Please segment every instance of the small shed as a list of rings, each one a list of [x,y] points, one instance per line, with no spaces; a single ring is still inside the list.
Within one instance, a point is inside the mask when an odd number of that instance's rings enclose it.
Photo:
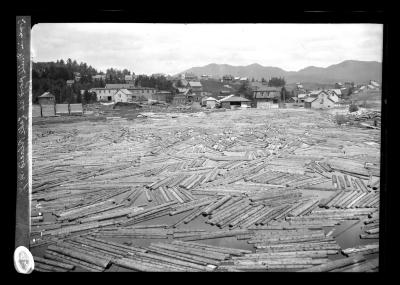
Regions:
[[[241,107],[242,105],[242,104],[247,106],[248,105],[249,105],[251,101],[245,98],[237,96],[232,96],[220,100],[220,101],[222,108],[227,109],[231,109],[234,105],[234,109],[236,107]]]
[[[38,98],[40,106],[41,105],[50,105],[48,104],[54,105],[55,103],[55,96],[49,92],[45,92],[40,96]]]
[[[216,101],[216,99],[212,97],[209,97],[205,99],[207,109],[208,108],[215,108],[216,104],[217,99]]]

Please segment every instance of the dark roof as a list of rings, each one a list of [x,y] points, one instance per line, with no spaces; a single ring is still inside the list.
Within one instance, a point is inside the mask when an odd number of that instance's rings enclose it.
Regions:
[[[261,91],[260,93],[259,90],[253,92],[256,92],[254,98],[257,99],[264,99],[262,98],[272,99],[279,98],[280,96],[280,92],[278,91]],[[262,92],[266,92],[268,94],[262,94]]]

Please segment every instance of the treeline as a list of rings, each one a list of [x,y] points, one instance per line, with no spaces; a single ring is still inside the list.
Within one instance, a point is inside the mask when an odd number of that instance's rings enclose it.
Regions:
[[[93,67],[82,62],[78,64],[76,60],[69,59],[65,61],[61,59],[54,62],[33,62],[32,69],[32,99],[34,104],[38,103],[38,97],[45,92],[49,92],[56,96],[56,103],[90,103],[96,101],[96,95],[86,92],[92,88],[103,88],[108,83],[125,83],[125,75],[135,75],[126,69],[120,70],[112,68],[107,69],[105,75],[103,72],[99,72]],[[152,76],[140,75],[135,79],[135,86],[149,87],[156,88],[160,90],[174,91],[172,82],[167,80],[165,76],[156,77]],[[105,80],[94,80],[93,76],[101,74],[105,76]],[[67,80],[75,80],[71,86],[67,86]],[[81,90],[85,90],[82,95]]]
[[[135,86],[147,87],[159,89],[159,90],[172,91],[173,93],[174,89],[173,86],[172,81],[168,80],[165,76],[158,76],[156,77],[154,76],[138,75],[135,81]]]
[[[79,90],[87,90],[96,87],[104,87],[106,82],[98,81],[93,81],[92,76],[99,74],[95,68],[82,62],[78,64],[76,60],[72,61],[70,58],[66,62],[62,59],[55,62],[33,62],[32,69],[32,97],[33,103],[37,103],[38,99],[37,98],[45,92],[49,92],[56,96],[56,103],[80,103],[84,101],[92,101],[96,99],[95,96],[88,95],[82,96]],[[74,82],[72,86],[67,86],[66,81],[69,80],[74,80],[76,76],[79,76],[79,81]]]

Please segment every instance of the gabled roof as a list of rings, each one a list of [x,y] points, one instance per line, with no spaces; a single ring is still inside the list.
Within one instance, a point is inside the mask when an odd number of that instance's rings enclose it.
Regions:
[[[323,90],[313,90],[308,94],[311,95],[316,95],[320,94]]]
[[[318,97],[309,97],[305,99],[304,102],[308,102],[307,103],[315,101]]]
[[[236,96],[229,97],[228,95],[228,97],[221,99],[220,102],[249,102],[251,101],[247,99],[242,97]]]
[[[130,90],[124,89],[119,89],[117,93],[120,92],[121,92],[127,95],[132,95],[132,92],[128,91]]]
[[[46,92],[44,93],[37,98],[47,98],[56,97],[54,95],[49,92]]]
[[[337,95],[341,95],[342,94],[340,89],[332,89],[329,91],[331,91],[337,94]]]

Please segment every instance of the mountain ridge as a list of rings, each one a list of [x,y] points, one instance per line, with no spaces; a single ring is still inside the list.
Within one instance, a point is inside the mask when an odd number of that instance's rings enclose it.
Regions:
[[[271,77],[284,77],[287,83],[292,83],[305,81],[309,82],[332,83],[340,81],[351,81],[357,83],[364,83],[370,80],[375,80],[381,83],[382,63],[375,61],[346,60],[339,63],[330,65],[326,67],[308,66],[297,71],[287,71],[279,67],[269,66],[263,66],[258,63],[253,63],[249,65],[241,66],[237,66],[226,64],[211,63],[204,66],[190,68],[177,74],[188,73],[192,73],[198,75],[207,74],[213,77],[221,77],[228,74],[235,76],[254,78],[259,81],[263,78],[267,79]]]

